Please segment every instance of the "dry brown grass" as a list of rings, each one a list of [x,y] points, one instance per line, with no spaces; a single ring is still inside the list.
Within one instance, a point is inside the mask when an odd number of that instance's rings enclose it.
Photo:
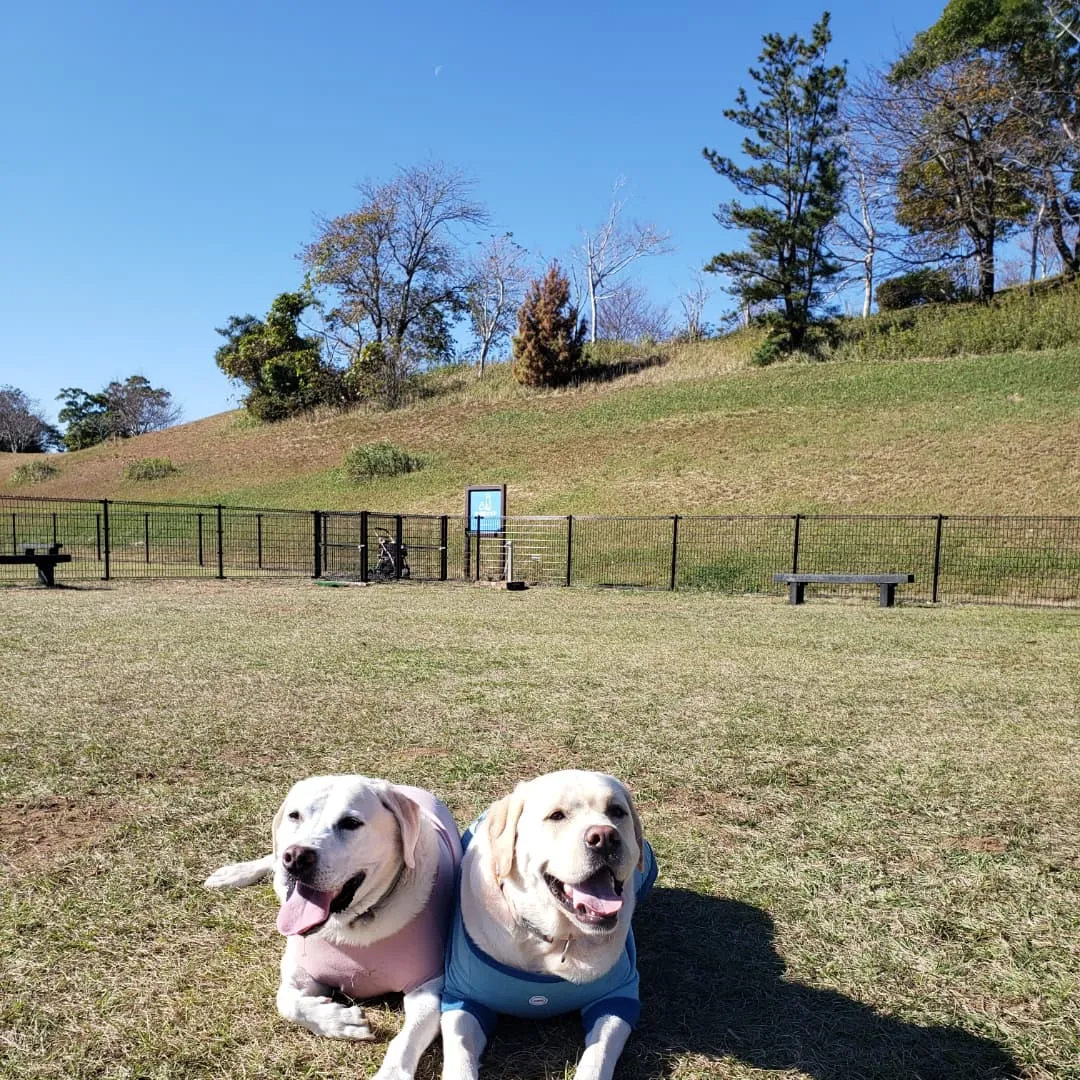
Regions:
[[[433,787],[464,823],[517,779],[564,765],[613,770],[633,784],[662,869],[660,884],[637,920],[645,1015],[617,1074],[627,1080],[746,1080],[764,1074],[828,1080],[1077,1076],[1080,967],[1080,749],[1076,737],[1080,658],[1077,617],[1069,612],[907,607],[884,612],[869,602],[787,604],[694,594],[398,586],[329,590],[298,582],[170,582],[59,589],[5,588],[0,629],[0,819],[6,844],[0,888],[0,1075],[23,1078],[353,1077],[373,1071],[383,1044],[352,1046],[317,1039],[277,1019],[273,1006],[279,945],[269,890],[211,895],[199,883],[217,863],[262,852],[272,811],[293,779],[319,771],[360,771]],[[546,1025],[505,1024],[484,1063],[490,1080],[560,1076],[581,1048],[575,1021]],[[401,1020],[393,1004],[375,1011],[378,1030],[389,1035]],[[421,1077],[433,1080],[438,1058],[430,1054]]]
[[[1034,514],[1080,514],[1080,352],[927,361],[792,363],[764,370],[745,367],[746,343],[720,341],[674,349],[668,362],[613,381],[545,393],[524,390],[497,367],[481,381],[461,369],[433,376],[434,395],[395,412],[324,413],[267,426],[251,425],[238,412],[65,456],[60,477],[27,490],[3,483],[16,458],[0,454],[0,489],[58,496],[217,501],[265,506],[379,509],[426,513],[458,513],[467,483],[509,482],[512,513],[624,513],[651,514],[867,512]],[[348,484],[341,466],[347,449],[385,439],[429,461],[421,473],[359,485]],[[181,473],[153,484],[123,481],[125,463],[147,457],[169,457]]]

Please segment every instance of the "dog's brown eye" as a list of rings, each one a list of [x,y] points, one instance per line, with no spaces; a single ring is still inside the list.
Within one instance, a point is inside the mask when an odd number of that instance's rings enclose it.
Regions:
[[[564,819],[566,815],[562,810],[556,810],[547,815],[547,820],[552,821],[560,821]]]
[[[343,830],[349,831],[357,829],[363,826],[363,822],[357,818],[352,816],[347,816],[339,820],[337,827]]]
[[[299,811],[293,810],[287,815],[289,820],[295,821],[299,821],[301,819],[301,815]]]

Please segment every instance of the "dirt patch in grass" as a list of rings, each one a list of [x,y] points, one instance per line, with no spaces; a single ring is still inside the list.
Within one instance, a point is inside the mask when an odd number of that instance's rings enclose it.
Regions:
[[[0,864],[13,871],[39,871],[52,867],[73,855],[81,854],[98,846],[117,824],[130,820],[133,815],[131,806],[121,799],[89,796],[78,799],[66,796],[49,796],[33,802],[18,801],[0,805],[0,832],[5,838],[3,849],[0,853]]]

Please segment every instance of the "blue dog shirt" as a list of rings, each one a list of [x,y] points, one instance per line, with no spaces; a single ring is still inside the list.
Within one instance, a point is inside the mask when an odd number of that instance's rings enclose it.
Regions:
[[[531,973],[511,968],[497,961],[479,948],[466,931],[459,904],[455,912],[447,947],[445,980],[441,1008],[443,1012],[462,1010],[475,1016],[488,1038],[493,1033],[499,1013],[528,1018],[546,1018],[580,1010],[585,1031],[602,1015],[617,1015],[634,1027],[640,1014],[635,944],[632,929],[628,932],[625,949],[611,970],[599,979],[585,984],[574,983],[557,976]],[[647,896],[657,876],[657,869],[651,846],[644,842],[644,871],[634,871],[634,890],[639,903]],[[467,846],[476,823],[463,836],[463,847]]]

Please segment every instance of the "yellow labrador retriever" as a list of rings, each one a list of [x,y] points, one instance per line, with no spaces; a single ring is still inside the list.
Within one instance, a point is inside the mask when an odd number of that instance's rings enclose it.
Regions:
[[[571,770],[548,774],[517,786],[512,794],[491,806],[466,835],[460,878],[459,906],[452,926],[442,1004],[443,1080],[476,1080],[480,1056],[500,1013],[541,1018],[580,1010],[586,1034],[585,1049],[575,1073],[576,1080],[608,1080],[639,1014],[636,951],[630,925],[636,902],[646,894],[656,877],[656,865],[629,792],[616,778],[600,773]]]
[[[402,991],[406,1022],[389,1045],[377,1080],[411,1080],[424,1051],[438,1034],[444,956],[461,848],[457,828],[447,808],[427,791],[360,776],[315,776],[298,782],[287,795],[273,821],[273,853],[261,859],[223,866],[208,877],[206,887],[220,889],[246,886],[271,877],[280,903],[276,926],[286,938],[277,1003],[280,1014],[322,1036],[361,1040],[373,1038],[361,1006],[343,1004],[330,996],[336,991],[356,1001]]]

